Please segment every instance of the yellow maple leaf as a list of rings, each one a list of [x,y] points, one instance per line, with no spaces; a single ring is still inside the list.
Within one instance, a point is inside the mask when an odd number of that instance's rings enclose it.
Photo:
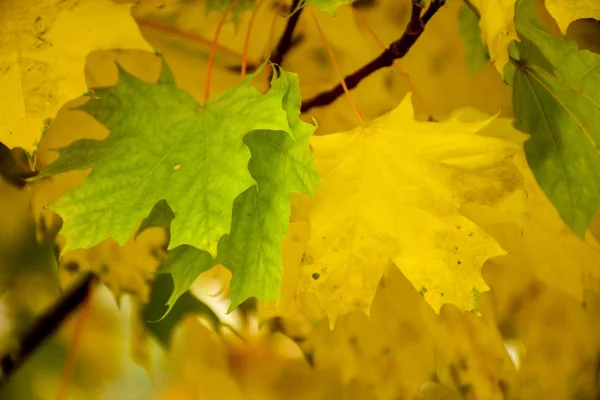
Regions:
[[[9,0],[0,3],[0,79],[4,100],[0,109],[0,141],[11,147],[19,146],[32,151],[47,123],[47,119],[52,118],[64,103],[83,94],[87,87],[84,75],[84,64],[87,56],[91,51],[115,48],[152,50],[142,37],[130,13],[131,4],[117,4],[108,0],[61,1],[57,0]]]
[[[510,256],[495,260],[494,264],[501,268],[515,268],[528,271],[545,284],[581,301],[586,287],[600,287],[600,249],[594,245],[592,237],[589,233],[585,241],[574,235],[558,214],[555,208],[535,180],[521,151],[515,158],[515,165],[521,170],[527,190],[527,198],[515,199],[509,207],[514,215],[499,219],[491,209],[479,207],[469,207],[463,211],[481,226],[500,243],[503,248],[510,252]]]
[[[531,273],[543,283],[573,297],[577,300],[582,300],[585,288],[600,288],[600,247],[591,229],[583,240],[575,235],[564,222],[554,206],[540,187],[527,163],[522,146],[527,136],[515,129],[510,119],[497,119],[494,124],[490,124],[480,133],[488,136],[502,138],[513,142],[521,147],[513,159],[523,178],[524,191],[517,191],[506,200],[502,210],[484,205],[470,204],[461,209],[461,213],[485,229],[502,247],[510,253],[510,257],[501,257],[492,262],[499,268],[514,268]]]
[[[506,392],[513,393],[518,384],[517,370],[506,349],[502,337],[491,312],[481,316],[468,312],[460,312],[455,306],[447,305],[440,310],[437,329],[433,334],[438,342],[438,362],[437,375],[439,382],[449,387],[457,389],[464,397],[482,399],[506,399]],[[493,292],[486,292],[489,297],[493,296]]]
[[[436,371],[436,341],[434,333],[440,328],[437,317],[402,274],[397,269],[391,268],[378,284],[377,292],[371,308],[371,319],[360,312],[353,312],[339,318],[332,335],[317,343],[313,352],[314,368],[318,372],[338,371],[343,384],[368,391],[358,398],[381,399],[404,398],[415,398],[414,393],[419,384],[434,375]]]
[[[487,44],[491,61],[503,77],[504,65],[508,62],[508,56],[507,47],[512,40],[518,40],[514,20],[514,16],[515,0],[472,0],[472,3],[479,9],[481,16],[479,24],[482,32],[482,39]]]
[[[458,113],[443,123],[419,122],[414,120],[412,107],[408,95],[394,111],[379,118],[368,126],[341,133],[313,138],[312,144],[315,162],[323,177],[322,184],[317,192],[310,220],[311,232],[300,277],[299,292],[315,293],[332,322],[337,316],[353,310],[368,311],[376,286],[387,264],[393,261],[436,310],[444,303],[455,303],[462,309],[473,309],[478,294],[488,288],[480,275],[480,267],[487,258],[504,254],[500,246],[479,227],[458,212],[461,205],[469,203],[500,205],[504,198],[521,185],[521,177],[510,158],[518,149],[517,145],[503,140],[477,135],[478,131],[492,122],[493,118],[470,122],[462,122]]]
[[[595,365],[600,347],[598,317],[599,310],[598,293],[589,293],[584,303],[575,300],[569,296],[544,284],[534,277],[525,265],[499,265],[495,262],[490,262],[484,269],[484,277],[492,289],[486,305],[480,303],[483,314],[494,315],[496,323],[504,338],[523,347],[519,355],[515,357],[520,379],[520,387],[512,398],[566,399],[571,398],[593,398],[598,393],[597,378],[597,370],[590,366]],[[550,264],[547,272],[551,272],[554,265]]]
[[[600,19],[600,1],[594,0],[545,0],[546,7],[552,16],[556,21],[562,33],[566,34],[568,26],[572,21],[583,18],[592,18],[597,20]]]

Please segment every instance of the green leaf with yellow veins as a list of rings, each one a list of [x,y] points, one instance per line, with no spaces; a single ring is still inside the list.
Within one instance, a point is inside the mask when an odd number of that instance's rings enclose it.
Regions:
[[[312,196],[319,182],[319,176],[313,164],[309,141],[315,126],[299,121],[300,107],[300,93],[297,75],[285,74],[282,78],[275,82],[273,87],[288,86],[288,94],[284,100],[284,107],[288,113],[289,124],[296,136],[296,142],[285,132],[259,131],[253,132],[246,136],[245,141],[253,154],[248,169],[257,183],[237,198],[234,204],[233,219],[231,233],[225,236],[219,244],[218,262],[232,271],[232,278],[230,286],[231,296],[230,311],[250,297],[256,297],[266,303],[269,299],[279,299],[283,270],[281,248],[283,239],[288,229],[290,213],[290,197],[292,192],[308,194]]]
[[[600,55],[587,51],[579,51],[575,42],[552,36],[539,25],[535,13],[533,0],[519,0],[516,5],[516,23],[520,41],[510,44],[511,63],[505,69],[506,80],[513,88],[513,107],[517,128],[531,135],[531,139],[524,144],[527,160],[536,179],[563,219],[578,236],[583,237],[594,215],[600,207]]]
[[[215,261],[208,252],[187,245],[183,245],[169,251],[167,261],[162,264],[156,272],[157,275],[166,274],[170,274],[173,280],[174,287],[167,301],[168,310],[169,312],[176,302],[191,286],[201,273],[210,269],[215,265]],[[163,318],[168,314],[164,313]]]
[[[185,294],[201,273],[215,266],[215,261],[209,253],[187,245],[181,245],[168,252],[167,259],[156,271],[156,280],[155,285],[159,285],[161,300],[152,299],[154,309],[163,308],[152,313],[152,321],[162,321],[176,304],[178,300]],[[155,227],[167,229],[170,237],[170,226],[174,218],[173,212],[165,201],[161,199],[153,208],[148,216],[142,222],[136,233],[136,237],[148,228]],[[173,288],[169,291],[164,285],[169,281],[173,283]],[[169,275],[163,278],[159,275]]]
[[[459,213],[460,206],[469,203],[500,206],[505,198],[522,186],[522,178],[512,161],[512,156],[519,147],[504,140],[477,135],[478,131],[494,121],[490,119],[464,123],[457,115],[442,123],[415,122],[409,96],[394,111],[379,118],[368,126],[341,133],[313,138],[311,142],[316,165],[323,178],[315,197],[314,205],[310,219],[311,233],[303,263],[299,292],[314,293],[331,319],[353,310],[368,311],[378,282],[387,264],[395,263],[418,290],[426,286],[425,298],[436,311],[445,303],[453,303],[462,309],[473,309],[478,294],[488,289],[479,272],[485,259],[505,253],[496,242],[474,223]]]
[[[562,33],[565,34],[570,23],[578,19],[589,18],[600,20],[600,0],[545,0],[545,6],[556,21]]]
[[[316,127],[299,120],[300,108],[300,93],[297,75],[283,71],[280,77],[272,82],[272,90],[285,92],[282,105],[287,114],[288,123],[295,141],[286,132],[259,130],[249,133],[244,139],[252,154],[248,169],[257,183],[238,196],[234,203],[231,233],[222,238],[218,247],[218,257],[216,261],[206,252],[187,246],[180,246],[170,251],[166,262],[157,270],[157,274],[171,274],[175,287],[166,303],[170,309],[201,273],[209,269],[216,263],[223,265],[232,271],[230,311],[250,297],[255,297],[265,302],[279,298],[283,269],[282,262],[281,245],[288,228],[290,213],[290,197],[292,192],[312,195],[320,179],[313,163],[308,141]],[[168,227],[174,216],[166,202],[159,201],[137,231],[153,226]]]
[[[160,77],[156,83],[143,82],[120,68],[119,80],[115,86],[93,89],[91,99],[81,107],[111,131],[104,141],[84,139],[60,150],[60,158],[41,171],[40,177],[76,170],[93,169],[85,181],[49,207],[64,219],[62,234],[67,237],[66,250],[91,247],[111,236],[121,245],[132,235],[135,228],[159,200],[166,200],[175,216],[171,226],[170,249],[187,243],[215,255],[218,241],[230,230],[233,201],[241,193],[253,185],[254,181],[247,168],[251,153],[242,139],[248,132],[259,129],[281,131],[293,135],[282,102],[287,92],[275,88],[263,95],[251,86],[250,81],[262,68],[247,77],[237,86],[209,100],[203,107],[190,95],[177,87],[170,69],[163,63]]]

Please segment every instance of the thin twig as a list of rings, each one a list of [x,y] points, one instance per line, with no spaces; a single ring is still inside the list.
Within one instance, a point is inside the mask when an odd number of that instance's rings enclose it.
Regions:
[[[0,389],[4,386],[9,378],[40,345],[53,334],[60,324],[76,309],[82,304],[94,282],[98,281],[98,277],[94,273],[88,272],[78,284],[71,289],[63,296],[49,309],[40,316],[35,323],[21,338],[18,344],[15,348],[1,356],[0,361]]]
[[[380,69],[391,66],[395,60],[404,57],[422,33],[425,26],[440,8],[444,5],[446,0],[432,0],[430,5],[421,18],[419,19],[422,9],[414,0],[411,14],[411,18],[404,33],[400,38],[394,42],[376,58],[359,69],[344,79],[348,89],[352,89],[358,85],[363,79]],[[303,102],[301,111],[305,112],[314,107],[324,106],[330,104],[344,93],[344,88],[340,83],[333,88],[314,97]]]
[[[242,58],[241,73],[243,79],[246,75],[247,65],[247,56],[249,48],[251,34],[255,19],[261,6],[264,4],[265,0],[260,0],[254,9],[251,16],[247,30],[244,46]]]
[[[208,102],[210,95],[210,91],[211,77],[213,62],[217,47],[220,33],[227,17],[231,12],[239,0],[232,0],[226,10],[223,14],[220,20],[214,35],[212,42],[207,66],[205,86],[204,103]]]
[[[293,42],[293,33],[303,10],[303,8],[300,8],[292,15],[288,17],[285,29],[278,43],[274,52],[270,58],[270,61],[274,64],[281,66],[285,55],[291,49]],[[291,7],[291,12],[294,12],[300,5],[303,0],[293,0]]]

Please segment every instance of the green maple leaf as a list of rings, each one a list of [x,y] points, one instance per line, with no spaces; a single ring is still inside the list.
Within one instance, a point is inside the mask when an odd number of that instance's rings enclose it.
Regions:
[[[186,244],[216,254],[218,240],[230,230],[233,202],[236,197],[255,183],[247,168],[251,153],[242,140],[248,132],[261,129],[283,131],[293,136],[282,102],[286,94],[284,86],[278,85],[264,95],[253,88],[250,81],[262,68],[245,78],[238,86],[211,99],[203,107],[187,93],[176,86],[170,69],[164,62],[160,77],[156,83],[143,82],[120,68],[119,80],[115,86],[94,89],[91,98],[82,108],[110,130],[110,135],[103,141],[84,139],[60,150],[59,159],[41,171],[40,177],[81,169],[94,169],[84,182],[49,207],[63,217],[64,223],[62,232],[67,238],[67,250],[91,247],[111,236],[121,244],[128,239],[136,226],[159,200],[166,200],[175,215],[172,225],[170,248]]]
[[[161,300],[153,300],[153,308],[156,309],[153,313],[152,321],[162,320],[175,305],[179,298],[185,294],[193,283],[201,273],[211,268],[215,265],[215,261],[211,255],[207,252],[188,245],[183,245],[175,248],[168,252],[167,260],[160,266],[156,272],[157,277],[162,283],[160,287],[161,295]],[[164,228],[169,232],[171,223],[175,217],[173,212],[165,200],[158,201],[148,216],[142,222],[136,233],[136,237],[140,235],[143,231],[149,228],[154,227]],[[159,275],[169,275],[174,287],[166,295],[162,293],[167,291],[162,285],[166,281]],[[164,304],[165,308],[160,310]]]
[[[223,237],[219,244],[218,261],[232,271],[232,278],[230,286],[231,298],[230,311],[250,297],[255,297],[265,302],[279,297],[280,287],[283,271],[281,245],[288,228],[290,212],[290,196],[292,192],[303,193],[313,196],[319,182],[319,175],[314,166],[308,140],[316,127],[302,122],[298,118],[300,111],[300,95],[297,75],[288,74],[276,82],[275,86],[289,85],[288,94],[284,100],[290,126],[298,140],[294,141],[284,132],[257,131],[251,133],[244,139],[253,154],[248,168],[257,184],[244,192],[235,200],[231,233]]]
[[[136,232],[135,237],[136,238],[145,230],[153,227],[164,228],[169,227],[172,221],[175,217],[173,212],[165,200],[161,200],[155,204],[150,213],[147,217],[143,219],[141,223]]]
[[[534,0],[519,0],[515,7],[515,21],[520,42],[513,41],[509,47],[511,59],[505,70],[506,79],[513,87],[513,105],[517,128],[531,135],[531,139],[524,144],[528,162],[539,184],[551,200],[564,220],[576,234],[582,238],[600,204],[600,55],[587,51],[579,51],[575,42],[552,36],[539,25],[533,8]]]
[[[319,181],[319,175],[314,166],[309,146],[309,140],[316,127],[298,120],[300,112],[300,93],[297,75],[282,71],[282,76],[272,83],[273,90],[286,92],[283,103],[295,141],[286,132],[261,130],[252,132],[244,138],[252,154],[248,169],[257,183],[235,198],[231,233],[223,237],[219,243],[217,261],[208,253],[189,246],[180,246],[169,252],[167,261],[158,269],[157,274],[171,274],[175,286],[166,302],[169,309],[174,306],[178,298],[184,294],[199,275],[216,264],[222,264],[232,271],[230,311],[250,297],[255,297],[265,302],[279,296],[283,269],[281,251],[281,245],[288,228],[290,212],[290,194],[295,192],[313,195]],[[157,203],[148,217],[143,222],[137,232],[152,226],[168,227],[174,216],[166,202],[162,201]]]
[[[156,273],[157,275],[166,274],[170,274],[173,281],[174,287],[166,303],[169,312],[176,302],[191,286],[201,273],[211,268],[215,265],[215,261],[208,252],[186,245],[182,245],[170,251],[166,262],[160,266]],[[168,314],[164,313],[163,318]]]
[[[157,276],[152,288],[152,292],[149,303],[143,309],[143,317],[145,322],[145,326],[158,340],[163,346],[168,347],[173,333],[180,321],[189,314],[195,314],[203,317],[215,331],[219,328],[220,322],[219,318],[210,307],[205,304],[188,291],[183,294],[172,307],[172,311],[167,315],[165,315],[165,301],[171,293],[173,284],[171,277],[165,274]]]

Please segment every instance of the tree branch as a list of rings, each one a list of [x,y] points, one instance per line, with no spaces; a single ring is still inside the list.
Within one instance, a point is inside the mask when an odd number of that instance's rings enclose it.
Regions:
[[[421,12],[423,8],[421,0],[413,0],[410,20],[402,36],[394,42],[376,58],[353,73],[344,78],[346,84],[349,90],[355,87],[364,79],[379,69],[391,66],[395,60],[404,57],[422,33],[426,24],[445,3],[447,0],[431,0],[431,4],[421,18]],[[325,106],[332,103],[345,92],[341,83],[331,89],[321,93],[310,99],[303,101],[301,111],[305,112],[312,108],[317,107]]]
[[[280,38],[275,50],[275,51],[270,58],[270,61],[274,64],[281,66],[283,59],[287,52],[291,49],[293,42],[293,33],[301,14],[303,10],[303,7],[296,12],[288,18],[284,32]],[[303,0],[293,0],[291,7],[291,12],[297,9]]]
[[[99,278],[94,273],[88,272],[84,277],[76,286],[68,291],[65,296],[61,297],[58,302],[40,316],[35,323],[25,334],[14,349],[5,353],[0,359],[0,389],[4,385],[17,368],[21,366],[28,356],[36,350],[46,339],[50,337],[62,322],[81,304],[82,304],[92,285]]]

